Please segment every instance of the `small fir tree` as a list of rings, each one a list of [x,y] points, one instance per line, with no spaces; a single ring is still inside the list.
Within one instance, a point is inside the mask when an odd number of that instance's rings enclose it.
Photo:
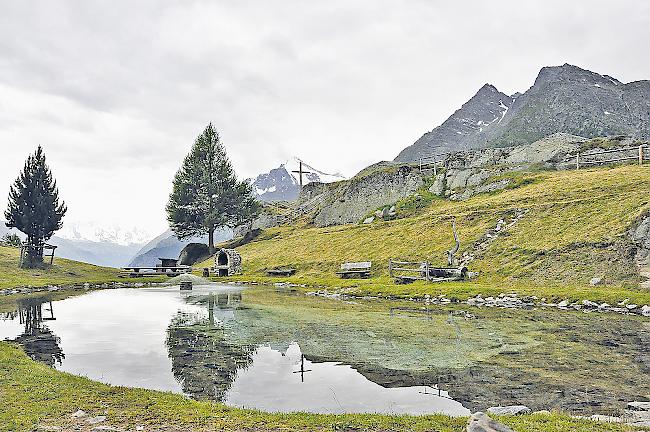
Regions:
[[[214,254],[214,231],[220,227],[234,227],[251,221],[259,211],[259,204],[252,195],[250,183],[243,181],[238,181],[216,130],[210,123],[196,139],[190,152],[185,158],[173,181],[173,189],[166,207],[168,222],[173,232],[181,239],[193,236],[208,234],[210,252]]]
[[[10,189],[8,207],[4,214],[7,221],[6,226],[12,228],[16,228],[27,236],[26,244],[28,248],[27,258],[22,262],[24,266],[33,267],[42,265],[43,259],[43,244],[52,237],[53,233],[62,227],[62,220],[67,210],[64,202],[59,203],[59,195],[56,183],[48,166],[41,146],[39,146],[34,154],[29,156],[22,171]]]

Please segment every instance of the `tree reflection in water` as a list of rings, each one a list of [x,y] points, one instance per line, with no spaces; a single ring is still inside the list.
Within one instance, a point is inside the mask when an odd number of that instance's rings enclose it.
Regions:
[[[65,356],[60,346],[60,338],[53,333],[43,322],[48,321],[55,320],[52,303],[50,299],[44,297],[23,299],[17,301],[20,324],[24,324],[24,332],[14,340],[22,346],[27,355],[33,359],[44,363],[50,366],[57,364],[61,364]],[[43,311],[46,312],[44,316]]]
[[[172,361],[172,372],[183,388],[184,393],[195,399],[222,400],[236,377],[238,370],[247,368],[251,363],[255,347],[235,345],[227,342],[222,323],[234,318],[235,311],[241,302],[241,293],[220,293],[196,298],[187,298],[188,302],[207,305],[207,317],[196,313],[177,313],[168,327],[166,343],[169,357]]]

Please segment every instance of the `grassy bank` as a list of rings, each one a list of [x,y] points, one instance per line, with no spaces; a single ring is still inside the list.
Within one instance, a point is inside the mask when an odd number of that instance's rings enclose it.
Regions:
[[[16,248],[0,246],[0,289],[29,286],[34,287],[40,287],[50,285],[71,285],[88,283],[93,284],[112,282],[121,282],[164,281],[166,278],[142,278],[130,279],[119,278],[120,269],[108,268],[62,258],[55,258],[53,266],[40,269],[24,269],[18,267],[20,251]]]
[[[453,418],[436,415],[416,417],[409,416],[360,415],[270,414],[256,411],[233,409],[217,403],[191,401],[183,396],[153,391],[109,386],[83,378],[60,372],[31,360],[19,349],[7,343],[0,342],[0,395],[3,402],[0,406],[0,431],[30,431],[40,424],[46,425],[65,426],[72,422],[70,414],[80,409],[94,415],[104,414],[108,417],[106,424],[127,428],[143,425],[146,430],[168,427],[178,430],[257,430],[264,431],[277,430],[292,431],[315,430],[367,430],[462,431],[467,418]],[[560,414],[540,414],[499,419],[519,431],[630,431],[635,429],[620,425],[600,423],[576,419]]]
[[[327,227],[287,226],[268,229],[254,241],[238,248],[243,257],[244,275],[240,280],[265,280],[264,271],[268,268],[290,266],[298,269],[297,275],[286,280],[314,285],[341,286],[355,285],[361,293],[404,296],[444,293],[465,297],[478,293],[491,294],[514,291],[551,298],[589,299],[612,302],[629,298],[640,303],[650,303],[650,292],[638,288],[640,280],[626,235],[627,230],[650,209],[650,166],[622,166],[574,171],[517,173],[518,187],[495,193],[479,195],[464,201],[435,200],[425,209],[410,217],[367,225],[351,225]],[[480,276],[472,282],[434,285],[417,284],[406,286],[395,285],[388,277],[388,259],[427,260],[436,265],[445,266],[445,251],[452,246],[451,220],[456,221],[461,242],[460,256],[464,251],[476,257],[469,265],[470,270],[480,272]],[[333,275],[343,261],[373,261],[374,277],[368,281],[341,281]],[[488,242],[486,235],[502,219],[509,223],[523,212],[523,218]],[[588,283],[592,277],[602,278],[604,285],[593,287]],[[486,246],[480,250],[473,249],[479,242]],[[197,266],[211,266],[208,261]]]

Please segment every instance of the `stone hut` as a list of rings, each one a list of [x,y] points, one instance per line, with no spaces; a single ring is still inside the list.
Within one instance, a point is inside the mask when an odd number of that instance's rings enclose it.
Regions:
[[[241,255],[233,249],[220,249],[215,255],[215,264],[214,271],[216,276],[231,276],[242,272],[241,263],[242,262]]]

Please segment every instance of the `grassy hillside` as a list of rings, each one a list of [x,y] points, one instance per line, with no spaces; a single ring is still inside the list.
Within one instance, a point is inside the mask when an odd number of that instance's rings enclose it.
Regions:
[[[300,270],[292,281],[344,285],[353,283],[368,291],[379,291],[409,295],[423,290],[422,283],[404,287],[394,286],[388,277],[388,259],[428,260],[437,265],[445,265],[445,251],[452,246],[451,221],[455,218],[461,242],[461,252],[472,252],[477,256],[469,265],[470,270],[482,273],[477,280],[460,284],[443,284],[458,292],[501,292],[516,288],[527,292],[588,293],[604,299],[627,296],[639,286],[639,279],[625,234],[627,229],[643,214],[650,209],[650,166],[630,166],[599,168],[576,171],[519,173],[515,182],[518,186],[501,192],[479,195],[465,201],[434,200],[430,206],[411,217],[368,225],[350,225],[321,228],[309,227],[282,227],[270,229],[253,242],[238,248],[243,257],[244,277],[263,277],[264,269],[279,266],[294,266]],[[374,279],[360,282],[339,281],[333,276],[341,262],[371,260],[376,270]],[[473,252],[474,244],[485,239],[486,232],[494,228],[500,219],[511,221],[515,214],[526,212],[520,220],[480,252]],[[605,287],[590,287],[589,280],[593,277],[602,277]],[[647,291],[633,293],[639,301],[650,300]],[[430,288],[434,292],[440,289],[439,284]]]
[[[43,286],[53,284],[60,285],[90,283],[101,283],[119,280],[123,282],[133,282],[133,279],[118,279],[119,270],[55,257],[53,266],[43,269],[23,269],[18,267],[20,254],[19,249],[8,247],[0,246],[0,289],[25,286]]]

